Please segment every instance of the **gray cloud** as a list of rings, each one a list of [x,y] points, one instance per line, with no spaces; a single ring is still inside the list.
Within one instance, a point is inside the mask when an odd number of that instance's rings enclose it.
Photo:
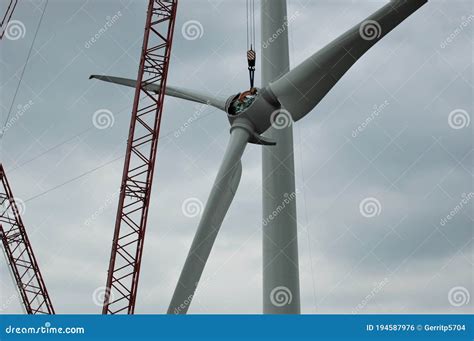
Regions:
[[[460,201],[463,193],[472,192],[472,125],[456,131],[447,124],[450,111],[464,109],[472,116],[472,50],[474,22],[469,25],[444,48],[439,45],[473,12],[467,1],[431,1],[366,54],[306,119],[294,125],[297,186],[301,191],[297,199],[298,213],[302,307],[304,313],[351,313],[385,277],[389,282],[366,303],[359,313],[460,313],[472,311],[472,303],[456,309],[446,298],[451,287],[464,286],[474,295],[472,238],[473,201],[463,208],[445,227],[439,223]],[[26,200],[123,154],[134,90],[88,80],[89,73],[103,73],[127,77],[136,76],[145,9],[143,5],[124,1],[51,1],[14,106],[35,102],[4,136],[1,154],[16,196]],[[193,196],[205,202],[227,142],[229,128],[225,114],[169,98],[166,102],[136,312],[164,314],[199,220],[185,217],[181,211],[182,201]],[[101,308],[93,304],[93,291],[105,283],[117,202],[103,205],[119,186],[123,162],[119,160],[87,176],[28,202],[24,218],[57,313],[99,313]],[[191,309],[191,313],[261,313],[261,147],[250,146],[243,157],[244,170],[241,185],[216,243]],[[245,7],[237,1],[180,1],[169,84],[209,91],[227,96],[248,86],[245,59]],[[290,27],[292,66],[298,63],[381,6],[385,1],[289,1],[289,13],[301,12]],[[23,40],[2,42],[0,70],[3,120],[8,108],[37,23],[39,2],[33,1],[20,5],[15,17],[25,23],[28,32]],[[15,291],[5,265],[0,267],[1,302],[9,313],[22,312],[18,300],[10,299]],[[98,131],[92,124],[93,112],[104,107],[116,116],[112,128]],[[374,218],[364,218],[359,211],[359,203],[366,197],[377,197],[383,210]],[[180,29],[187,20],[198,20],[204,27],[203,38],[191,41],[184,39]],[[83,45],[119,10],[123,16],[88,49]],[[390,104],[354,138],[351,133],[385,100]],[[88,128],[87,132],[18,169],[14,168]],[[198,111],[200,116],[176,138],[173,134]],[[88,227],[84,223],[102,209]]]

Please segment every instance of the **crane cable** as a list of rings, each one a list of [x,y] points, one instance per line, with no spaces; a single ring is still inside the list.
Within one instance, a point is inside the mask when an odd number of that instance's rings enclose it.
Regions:
[[[307,203],[307,191],[305,190],[306,184],[305,176],[304,155],[303,148],[302,131],[301,124],[298,127],[299,151],[300,160],[301,168],[301,183],[303,206],[304,210],[305,228],[304,228],[307,239],[308,250],[312,284],[312,290],[314,305],[314,312],[316,315],[318,307],[316,286],[313,256],[312,237],[309,228],[309,221]],[[288,30],[290,35],[289,44],[290,49],[289,51],[290,61],[294,59],[295,53],[293,30]]]
[[[24,201],[25,203],[43,196],[49,193],[65,186],[82,178],[86,176],[102,169],[111,164],[123,159],[126,155],[121,155],[110,160],[93,168],[81,173],[74,177],[69,179],[64,182],[52,187],[25,200]],[[194,122],[206,118],[220,110],[215,108],[214,110],[196,119]],[[169,136],[175,132],[173,131],[169,131],[163,135],[158,138],[160,140]],[[50,151],[57,146],[53,146],[49,151]],[[64,141],[59,144],[60,145],[64,144]],[[85,131],[81,133],[79,134],[85,133]],[[39,155],[41,156],[45,154]],[[20,167],[14,168],[16,169]]]
[[[6,132],[6,128],[8,124],[9,119],[11,115],[14,104],[19,90],[31,55],[39,30],[41,26],[46,9],[48,5],[49,0],[46,0],[44,7],[43,7],[41,16],[37,25],[33,40],[29,49],[28,54],[19,79],[11,104],[4,123],[1,129],[0,138],[0,145],[1,147],[1,142]]]
[[[256,60],[256,53],[254,49],[255,47],[255,35],[256,37],[255,28],[255,0],[246,0],[247,30],[247,58],[249,74],[250,82],[250,90],[254,89],[254,80]]]
[[[93,126],[81,131],[58,143],[50,147],[44,151],[29,159],[23,162],[17,164],[16,166],[8,170],[10,174],[21,168],[26,165],[57,149],[62,146],[72,141],[91,131],[96,128]],[[129,109],[128,105],[124,107],[117,112],[116,116]],[[142,99],[146,98],[146,94],[139,99]]]

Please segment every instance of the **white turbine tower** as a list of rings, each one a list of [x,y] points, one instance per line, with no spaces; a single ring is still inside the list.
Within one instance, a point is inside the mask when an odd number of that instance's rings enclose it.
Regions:
[[[393,0],[290,71],[289,62],[286,0],[261,0],[262,42],[272,42],[262,48],[262,86],[255,95],[241,99],[239,94],[224,99],[186,89],[167,87],[167,95],[213,106],[226,112],[231,126],[229,143],[206,205],[168,310],[170,314],[186,314],[220,228],[238,187],[242,173],[241,158],[247,143],[261,144],[263,151],[263,217],[274,216],[263,228],[263,312],[271,314],[300,314],[300,306],[296,206],[295,200],[291,200],[277,216],[272,213],[282,202],[287,194],[295,194],[295,187],[292,126],[288,125],[282,129],[273,127],[279,119],[291,119],[274,115],[290,115],[295,122],[307,115],[322,99],[361,56],[387,34],[428,1],[426,0]],[[94,75],[90,77],[135,88],[135,80],[115,77]],[[149,90],[158,89],[156,84],[148,84]],[[279,304],[282,296],[284,304]]]

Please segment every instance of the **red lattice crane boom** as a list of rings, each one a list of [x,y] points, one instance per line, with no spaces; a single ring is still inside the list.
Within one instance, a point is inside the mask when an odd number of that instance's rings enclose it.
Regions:
[[[31,245],[21,218],[18,207],[10,187],[2,164],[0,164],[0,232],[3,245],[8,263],[14,278],[25,309],[28,314],[55,314],[54,310]]]
[[[149,0],[142,51],[137,80],[125,160],[110,260],[103,309],[102,314],[134,313],[142,254],[154,171],[157,148],[170,55],[178,0]],[[156,92],[147,89],[146,85],[154,83],[160,86]]]

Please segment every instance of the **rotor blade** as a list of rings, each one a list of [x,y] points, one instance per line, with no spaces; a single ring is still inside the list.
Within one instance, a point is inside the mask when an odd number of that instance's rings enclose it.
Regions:
[[[241,176],[241,164],[240,160],[246,145],[251,134],[245,129],[238,127],[232,130],[230,140],[223,160],[204,210],[202,214],[200,222],[176,287],[168,310],[168,314],[186,314],[210,253],[220,228],[236,192]]]
[[[195,102],[203,104],[207,104],[222,110],[225,111],[225,105],[226,99],[210,96],[212,95],[204,94],[195,91],[171,86],[167,86],[165,93],[166,95]],[[98,79],[104,81],[135,88],[136,86],[136,80],[118,77],[111,76],[97,75],[91,75],[88,79]],[[148,90],[156,92],[160,89],[159,85],[155,84],[149,84],[144,87]]]
[[[387,34],[428,1],[426,0],[392,0],[391,2],[326,46],[279,79],[269,85],[283,107],[290,112],[294,121],[301,119],[314,108],[356,61],[368,50]]]

